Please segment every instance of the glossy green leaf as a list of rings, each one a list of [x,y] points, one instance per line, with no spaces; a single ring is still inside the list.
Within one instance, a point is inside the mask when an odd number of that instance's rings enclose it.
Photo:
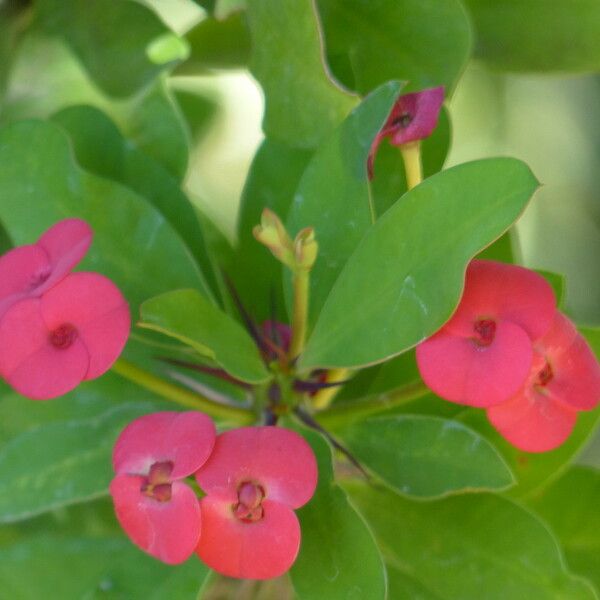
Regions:
[[[545,278],[552,288],[557,302],[557,306],[561,309],[564,307],[566,290],[566,280],[564,275],[545,270],[536,269],[536,271]]]
[[[575,466],[541,493],[531,499],[530,505],[552,528],[561,543],[570,567],[579,574],[588,578],[595,584],[596,588],[600,591],[600,513],[598,506],[600,495],[600,471],[587,467]]]
[[[238,244],[233,262],[228,272],[234,281],[243,302],[255,319],[260,322],[270,318],[272,297],[276,316],[282,322],[287,321],[283,297],[282,274],[281,265],[263,245],[257,242],[252,233],[253,226],[259,224],[263,208],[269,208],[282,218],[287,214],[300,178],[311,155],[309,151],[296,149],[266,137],[254,158],[242,196],[238,226]]]
[[[194,557],[182,565],[175,567],[164,564],[146,555],[125,538],[63,537],[51,534],[35,536],[9,547],[0,549],[0,579],[5,597],[21,600],[38,600],[42,598],[56,598],[62,600],[74,600],[103,598],[109,600],[118,600],[143,598],[151,600],[195,598],[209,572],[208,568]]]
[[[190,140],[187,128],[179,109],[165,83],[160,82],[125,110],[121,118],[124,133],[135,143],[138,148],[164,167],[171,175],[181,181],[184,177],[187,169]]]
[[[382,361],[411,347],[438,329],[449,318],[459,299],[466,265],[475,254],[502,234],[520,215],[537,186],[537,182],[525,163],[511,158],[495,158],[466,163],[438,173],[407,193],[388,210],[367,233],[346,264],[323,308],[300,363],[300,367],[350,367]]]
[[[302,541],[299,556],[290,571],[290,576],[299,600],[345,600],[349,598],[368,598],[372,600],[384,600],[386,596],[386,580],[381,556],[369,530],[362,519],[349,502],[345,494],[333,480],[332,456],[330,447],[320,434],[301,427],[300,432],[313,448],[318,462],[319,478],[317,489],[309,503],[297,511],[302,530]]]
[[[305,227],[314,227],[319,246],[318,259],[311,272],[310,320],[314,321],[345,263],[373,222],[370,206],[371,201],[367,173],[367,159],[373,140],[385,122],[399,94],[400,83],[390,82],[372,93],[347,117],[339,128],[319,148],[309,163],[299,183],[287,221],[287,229],[293,234]]]
[[[476,258],[492,260],[509,263],[515,263],[515,249],[516,241],[511,234],[512,228],[478,254]]]
[[[135,147],[131,141],[124,138],[116,126],[104,113],[90,106],[71,106],[53,115],[52,120],[66,130],[71,140],[77,161],[86,170],[121,183],[138,193],[153,204],[161,213],[186,243],[214,293],[217,288],[217,284],[199,220],[198,215],[174,178],[158,163]]]
[[[434,497],[467,490],[502,490],[515,483],[512,474],[502,457],[491,444],[476,432],[456,421],[436,417],[417,415],[399,415],[362,419],[336,430],[344,444],[362,464],[378,476],[387,484],[405,495],[421,497]]]
[[[253,46],[253,52],[250,66],[252,72],[264,89],[266,105],[263,127],[266,135],[294,146],[309,148],[317,146],[342,120],[356,103],[356,99],[337,87],[328,77],[321,53],[321,43],[317,18],[311,0],[248,0],[247,12]]]
[[[33,402],[14,393],[5,393],[0,403],[1,426],[0,431],[0,522],[16,521],[63,506],[88,500],[107,493],[109,483],[113,475],[111,464],[112,447],[117,436],[127,423],[139,416],[162,408],[165,404],[156,401],[155,396],[115,375],[107,374],[98,380],[84,383],[72,392],[51,402]]]
[[[83,171],[74,161],[67,136],[57,125],[35,121],[14,123],[0,130],[0,190],[0,219],[16,245],[32,243],[47,228],[62,218],[75,216],[85,219],[94,229],[94,241],[82,264],[81,269],[100,272],[113,280],[125,294],[135,318],[139,303],[150,297],[175,288],[196,286],[201,291],[206,289],[199,272],[188,250],[164,217],[142,198],[119,184]]]
[[[489,494],[467,494],[433,502],[417,502],[406,500],[390,491],[356,484],[347,487],[373,529],[386,560],[394,574],[390,579],[390,598],[423,598],[427,600],[460,600],[483,598],[490,600],[595,600],[595,593],[587,583],[571,575],[567,570],[557,542],[547,528],[532,514],[508,500]]]
[[[42,27],[49,33],[63,38],[101,89],[112,96],[129,96],[151,82],[165,68],[175,63],[176,59],[165,64],[156,64],[149,58],[147,50],[152,42],[170,32],[154,12],[137,2],[130,0],[93,0],[40,0],[36,6]]]
[[[250,336],[242,326],[212,304],[195,290],[176,290],[145,301],[141,306],[141,319],[139,326],[161,332],[175,338],[193,347],[200,353],[213,359],[232,375],[241,380],[256,383],[267,380],[269,376],[255,344]]]
[[[456,0],[381,0],[375,1],[355,0],[317,0],[322,19],[328,60],[336,77],[345,85],[364,94],[386,81],[393,79],[409,80],[411,90],[443,85],[449,90],[453,88],[469,57],[471,48],[471,35],[469,19],[460,2]]]
[[[241,12],[234,12],[222,20],[211,17],[203,20],[185,36],[190,46],[190,54],[187,60],[179,66],[175,73],[185,75],[202,74],[211,69],[234,68],[245,67],[249,61],[251,50],[251,42],[245,14]]]
[[[476,56],[483,59],[491,66],[508,71],[576,72],[594,72],[600,70],[600,4],[595,0],[572,0],[566,3],[543,0],[464,0],[471,14],[476,31]]]
[[[397,201],[407,190],[404,162],[399,148],[390,144],[386,138],[378,148],[374,165],[374,177],[370,183],[371,194],[377,215],[381,215]],[[423,176],[426,178],[442,170],[450,146],[451,130],[449,115],[444,107],[441,112],[438,124],[432,135],[421,141],[421,149]]]

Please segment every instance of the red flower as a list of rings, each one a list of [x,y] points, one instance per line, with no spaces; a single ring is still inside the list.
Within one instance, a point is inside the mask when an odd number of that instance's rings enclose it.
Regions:
[[[418,345],[416,352],[418,366],[424,382],[439,396],[456,403],[482,407],[493,406],[503,402],[512,396],[521,388],[529,374],[533,358],[533,342],[548,331],[555,313],[555,299],[550,285],[539,275],[522,267],[485,260],[473,260],[467,269],[464,293],[456,311],[449,321],[434,335]]]
[[[117,517],[121,525],[133,542],[149,554],[169,564],[177,564],[189,558],[197,545],[201,530],[201,516],[198,500],[193,490],[180,480],[190,475],[205,463],[213,449],[215,438],[215,428],[211,419],[199,412],[160,412],[141,417],[129,424],[120,435],[114,447],[113,464],[116,475],[110,486]]]
[[[436,87],[400,96],[396,102],[385,124],[374,140],[370,150],[367,163],[369,178],[373,178],[373,166],[376,153],[379,146],[384,138],[389,137],[392,144],[398,146],[423,139],[431,135],[437,125],[441,108],[444,98],[444,87]]]
[[[562,444],[570,434],[575,424],[577,411],[594,409],[600,401],[600,367],[592,351],[585,340],[565,316],[557,311],[551,329],[534,344],[535,356],[529,376],[524,386],[508,401],[488,409],[487,414],[492,425],[510,442],[519,449],[530,452],[542,452],[550,450]]]
[[[0,257],[0,316],[17,301],[25,298],[38,297],[65,277],[84,256],[92,240],[92,231],[88,224],[79,219],[72,218],[63,220],[54,225],[43,234],[36,244],[17,247]]]
[[[228,431],[218,436],[213,453],[208,461],[196,474],[197,482],[207,494],[201,501],[203,530],[197,549],[198,556],[211,568],[225,575],[238,578],[265,579],[276,577],[286,572],[294,562],[300,546],[300,527],[293,509],[301,507],[312,497],[317,483],[317,464],[312,450],[302,437],[291,431],[277,427],[264,426],[242,428]]]
[[[127,303],[118,289],[111,281],[99,274],[81,272],[68,275],[40,297],[22,299],[11,306],[0,320],[0,372],[7,382],[20,393],[32,399],[50,399],[74,389],[82,380],[94,379],[109,369],[124,348],[130,329],[130,317]]]

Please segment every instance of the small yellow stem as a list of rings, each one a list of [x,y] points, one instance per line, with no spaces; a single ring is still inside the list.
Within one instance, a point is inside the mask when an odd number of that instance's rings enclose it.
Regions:
[[[294,292],[292,322],[292,337],[289,350],[289,357],[293,360],[300,355],[304,348],[306,336],[308,319],[309,295],[310,280],[309,275],[309,270],[305,269],[298,269],[294,272],[293,279],[293,288]]]
[[[414,141],[400,146],[400,149],[404,163],[406,175],[407,187],[409,191],[423,181],[423,177],[421,160],[420,141]]]
[[[312,402],[313,407],[319,410],[323,410],[329,406],[341,388],[338,386],[320,389],[313,397]],[[339,368],[337,369],[332,369],[327,372],[326,383],[339,382],[343,381],[348,378],[351,370],[344,368]]]
[[[124,359],[118,359],[112,367],[112,371],[148,390],[185,407],[201,411],[213,417],[242,424],[250,424],[256,420],[256,415],[251,411],[241,407],[229,406],[217,403],[201,395],[166,381]]]

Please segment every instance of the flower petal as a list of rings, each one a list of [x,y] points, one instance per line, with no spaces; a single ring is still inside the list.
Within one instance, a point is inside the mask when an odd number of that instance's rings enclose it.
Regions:
[[[164,411],[142,416],[131,422],[122,432],[116,442],[113,453],[113,466],[116,473],[147,474],[152,463],[169,461],[173,463],[172,480],[188,476],[204,464],[214,447],[216,433],[214,424],[210,418],[198,411],[180,412],[168,412]]]
[[[590,410],[596,407],[600,401],[600,366],[593,352],[582,335],[578,333],[575,327],[568,318],[557,311],[551,330],[535,345],[551,364],[553,374],[553,378],[546,386],[549,393],[555,398],[574,408],[581,410]]]
[[[80,338],[87,348],[90,358],[89,370],[85,378],[92,379],[104,373],[118,357],[126,343],[130,328],[130,318],[127,303],[118,288],[107,278],[99,274],[79,272],[68,275],[62,281],[46,292],[42,298],[42,314],[50,331],[64,323],[69,323],[76,327]]]
[[[68,348],[57,348],[51,345],[49,338],[50,333],[41,316],[40,299],[26,299],[20,301],[8,310],[0,322],[0,372],[10,385],[20,393],[32,399],[47,399],[57,397],[70,391],[81,382],[89,367],[89,356],[85,345],[77,337]]]
[[[224,432],[217,437],[214,449],[209,459],[196,474],[196,479],[203,490],[209,494],[216,492],[229,497],[236,493],[237,487],[246,480],[260,484],[264,489],[267,498],[281,502],[293,508],[298,508],[307,502],[313,495],[318,477],[316,459],[308,443],[297,433],[280,427],[264,426],[240,428]]]
[[[189,558],[198,544],[201,530],[201,517],[198,499],[190,487],[180,482],[171,483],[171,500],[160,502],[143,494],[141,490],[144,479],[138,476],[116,475],[110,486],[110,492],[113,498],[116,514],[120,524],[132,541],[147,553],[168,564],[177,564],[183,562]]]
[[[270,579],[283,574],[290,568],[297,556],[300,544],[300,528],[296,515],[289,507],[276,501],[263,500],[264,515],[261,520],[247,524],[234,517],[230,500],[219,496],[209,495],[201,499],[202,533],[197,549],[197,554],[209,567],[222,574],[231,577],[251,579]]]
[[[69,218],[61,221],[52,226],[39,238],[37,245],[47,253],[52,267],[52,273],[39,292],[49,289],[65,276],[79,263],[86,253],[91,243],[93,235],[92,229],[85,221],[75,218]]]
[[[576,422],[577,412],[565,405],[542,393],[536,392],[532,387],[527,386],[510,400],[498,406],[491,407],[487,411],[487,416],[491,423],[511,444],[526,452],[546,452],[559,446],[568,438]]]
[[[17,301],[26,297],[37,287],[39,281],[44,281],[50,273],[51,268],[49,258],[44,250],[34,245],[16,247],[0,257],[0,316]]]
[[[472,260],[467,269],[464,292],[456,312],[444,327],[453,333],[467,337],[472,335],[474,322],[482,317],[509,321],[518,325],[527,332],[532,340],[539,338],[550,329],[556,310],[556,303],[552,288],[542,276],[528,269],[515,265],[486,260]]]
[[[479,346],[473,341],[453,334],[445,328],[417,346],[416,353],[417,363],[421,376],[428,387],[442,398],[461,404],[479,407],[488,407],[504,402],[517,392],[525,382],[530,371],[533,354],[532,342],[526,332],[520,327],[509,322],[499,322],[496,327],[494,341],[488,346]]]

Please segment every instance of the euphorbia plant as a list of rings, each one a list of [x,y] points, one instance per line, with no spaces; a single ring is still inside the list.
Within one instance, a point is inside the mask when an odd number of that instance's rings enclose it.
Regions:
[[[353,0],[200,2],[206,12],[185,38],[175,34],[145,4],[41,0],[0,6],[6,24],[6,65],[22,50],[27,60],[27,36],[67,47],[89,77],[74,97],[94,106],[52,100],[49,108],[14,104],[24,87],[17,60],[11,78],[0,69],[0,88],[7,88],[0,132],[0,213],[3,253],[0,258],[0,374],[6,383],[0,408],[0,521],[8,525],[0,539],[0,588],[17,597],[82,598],[106,592],[129,598],[231,598],[237,585],[258,594],[277,578],[276,596],[310,599],[481,598],[593,598],[597,574],[580,556],[574,505],[592,522],[598,473],[571,465],[596,425],[600,400],[599,332],[578,326],[563,297],[564,280],[557,274],[528,267],[516,251],[515,225],[540,184],[525,162],[509,157],[479,159],[443,168],[450,144],[449,101],[471,50],[471,23],[478,27],[478,57],[504,65],[505,55],[488,49],[517,47],[502,37],[512,27],[491,28],[476,1],[460,3],[380,2],[366,10]],[[187,198],[194,195],[185,123],[201,136],[196,105],[177,86],[172,69],[187,74],[247,65],[265,93],[264,138],[250,168],[242,196],[235,242],[230,244]]]

